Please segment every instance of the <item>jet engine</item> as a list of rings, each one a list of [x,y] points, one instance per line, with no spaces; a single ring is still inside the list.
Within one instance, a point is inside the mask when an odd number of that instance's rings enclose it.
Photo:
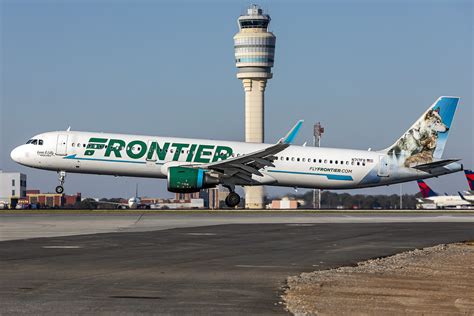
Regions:
[[[168,191],[178,193],[188,193],[197,192],[202,189],[207,188],[214,187],[219,184],[219,179],[210,175],[209,173],[202,169],[176,166],[177,167],[169,167],[168,170],[167,181]]]

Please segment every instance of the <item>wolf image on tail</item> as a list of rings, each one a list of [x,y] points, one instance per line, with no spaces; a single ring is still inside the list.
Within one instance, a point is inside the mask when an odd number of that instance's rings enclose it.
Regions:
[[[400,138],[388,150],[389,155],[396,158],[398,162],[406,167],[411,167],[432,162],[435,158],[438,159],[440,158],[445,145],[447,136],[457,103],[460,98],[446,97],[440,97]],[[439,139],[441,135],[445,135],[440,143]]]

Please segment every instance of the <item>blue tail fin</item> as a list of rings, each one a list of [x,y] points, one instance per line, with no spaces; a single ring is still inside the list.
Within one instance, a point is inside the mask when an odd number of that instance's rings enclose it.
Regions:
[[[433,161],[441,158],[445,147],[449,132],[459,100],[459,97],[448,97],[444,96],[437,99],[435,103],[428,108],[425,112],[393,145],[386,149],[388,154],[397,158],[398,164],[408,167],[429,163]]]

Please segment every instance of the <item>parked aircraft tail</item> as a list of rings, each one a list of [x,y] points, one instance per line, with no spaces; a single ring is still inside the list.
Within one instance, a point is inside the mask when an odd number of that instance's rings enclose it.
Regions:
[[[474,191],[474,171],[470,170],[465,170],[465,175],[469,185],[471,191]]]
[[[423,198],[433,197],[434,196],[438,196],[438,194],[431,189],[423,180],[417,180],[418,185]]]

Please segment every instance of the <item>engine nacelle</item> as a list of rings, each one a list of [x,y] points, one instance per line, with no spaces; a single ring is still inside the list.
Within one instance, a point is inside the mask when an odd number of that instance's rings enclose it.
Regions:
[[[175,166],[177,167],[169,167],[168,172],[167,179],[168,191],[178,193],[188,193],[197,192],[201,190],[201,189],[213,187],[220,183],[218,179],[209,175],[205,170],[201,169],[185,167]]]

